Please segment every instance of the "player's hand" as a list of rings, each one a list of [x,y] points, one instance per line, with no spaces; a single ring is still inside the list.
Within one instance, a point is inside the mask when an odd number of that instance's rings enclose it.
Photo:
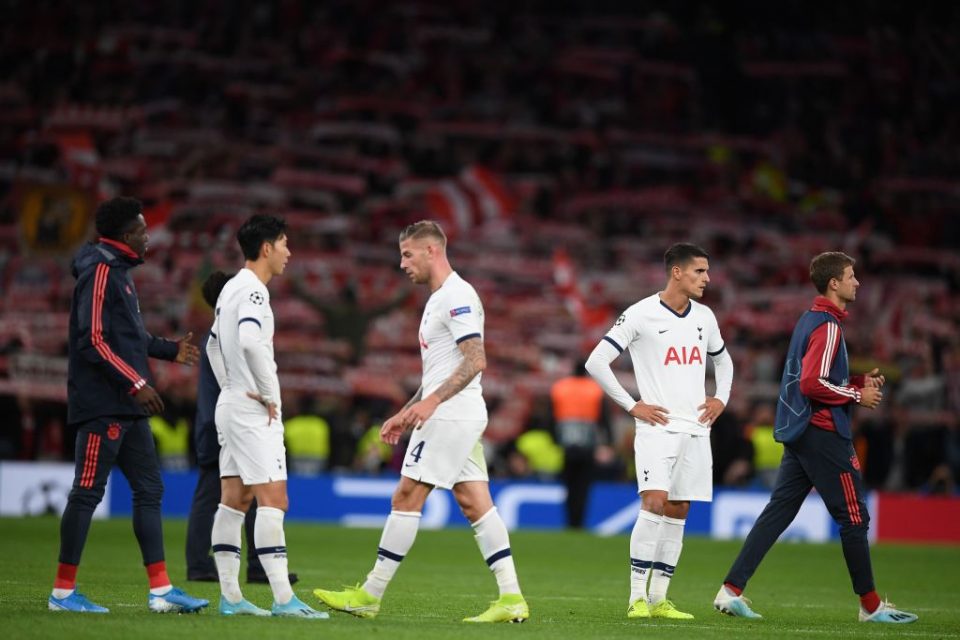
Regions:
[[[164,411],[164,404],[161,397],[153,387],[149,385],[145,385],[137,391],[134,397],[141,407],[145,409],[149,415],[158,415]]]
[[[415,403],[400,414],[400,420],[404,427],[418,429],[431,417],[440,403],[436,397],[432,395]]]
[[[874,368],[873,370],[865,374],[864,379],[864,386],[867,387],[878,388],[876,389],[882,388],[885,382],[885,376],[879,372],[879,368]]]
[[[649,424],[655,425],[659,424],[664,426],[668,424],[667,416],[669,412],[666,408],[655,405],[648,405],[641,401],[636,403],[629,413],[630,415],[643,421]]]
[[[247,392],[248,397],[255,400],[267,409],[268,413],[268,427],[272,422],[272,421],[278,417],[277,404],[272,401],[267,401],[259,394],[251,392]]]
[[[198,362],[200,355],[198,347],[189,342],[193,336],[193,332],[188,332],[184,337],[176,341],[178,347],[178,351],[175,360],[175,362],[189,366],[193,366]]]
[[[703,413],[699,417],[699,422],[709,427],[715,420],[725,409],[725,403],[714,397],[708,397],[702,405],[698,406],[698,410],[703,410]]]
[[[877,407],[883,398],[883,394],[878,387],[866,386],[861,391],[861,397],[859,404],[864,407],[872,409]]]
[[[401,414],[397,413],[382,424],[380,434],[381,441],[391,445],[396,445],[406,429],[400,419]]]

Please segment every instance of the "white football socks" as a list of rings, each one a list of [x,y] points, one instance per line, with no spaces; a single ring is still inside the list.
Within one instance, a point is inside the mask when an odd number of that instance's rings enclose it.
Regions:
[[[234,604],[244,599],[239,584],[241,535],[245,513],[220,503],[214,519],[211,538],[212,549],[217,570],[222,594],[226,600]]]
[[[667,591],[682,549],[682,541],[685,524],[685,520],[663,516],[659,530],[659,534],[653,559],[654,561],[650,578],[649,595],[649,604],[656,604],[666,598]]]
[[[421,517],[421,512],[413,512],[391,511],[383,529],[377,553],[377,559],[372,570],[368,574],[363,587],[370,594],[378,598],[382,598],[387,586],[394,576],[401,562],[412,546],[416,537]]]
[[[273,592],[275,603],[282,605],[287,604],[294,595],[289,580],[287,552],[283,527],[284,511],[271,507],[258,506],[254,529],[254,537],[258,555]]]
[[[641,510],[632,531],[630,541],[631,585],[629,605],[631,605],[639,599],[647,597],[647,581],[654,559],[662,516],[647,511]]]
[[[496,578],[500,594],[521,594],[514,562],[511,551],[508,531],[497,510],[495,506],[471,525],[475,532],[475,537],[482,555]]]

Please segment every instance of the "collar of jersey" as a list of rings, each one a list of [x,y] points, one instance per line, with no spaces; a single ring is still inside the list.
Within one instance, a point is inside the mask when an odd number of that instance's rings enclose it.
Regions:
[[[660,298],[659,303],[666,309],[676,316],[680,318],[686,317],[690,312],[692,308],[692,302],[688,300],[688,305],[682,313],[678,313],[668,305]]]
[[[813,311],[827,312],[833,316],[839,321],[843,320],[847,317],[848,312],[839,308],[828,298],[824,296],[816,296],[811,309]]]

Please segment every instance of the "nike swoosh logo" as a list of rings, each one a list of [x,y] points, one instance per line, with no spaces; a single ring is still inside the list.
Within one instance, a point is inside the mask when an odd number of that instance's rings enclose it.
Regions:
[[[666,330],[659,330],[658,333],[661,334],[665,333],[666,332],[670,330],[668,329],[664,329]]]
[[[404,466],[406,467],[415,466],[416,463],[406,463]]]

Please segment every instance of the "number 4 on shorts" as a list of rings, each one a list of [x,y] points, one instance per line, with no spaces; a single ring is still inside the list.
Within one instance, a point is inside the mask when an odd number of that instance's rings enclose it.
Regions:
[[[423,454],[423,449],[426,441],[422,441],[416,445],[409,453],[414,459],[416,463],[418,463]]]

